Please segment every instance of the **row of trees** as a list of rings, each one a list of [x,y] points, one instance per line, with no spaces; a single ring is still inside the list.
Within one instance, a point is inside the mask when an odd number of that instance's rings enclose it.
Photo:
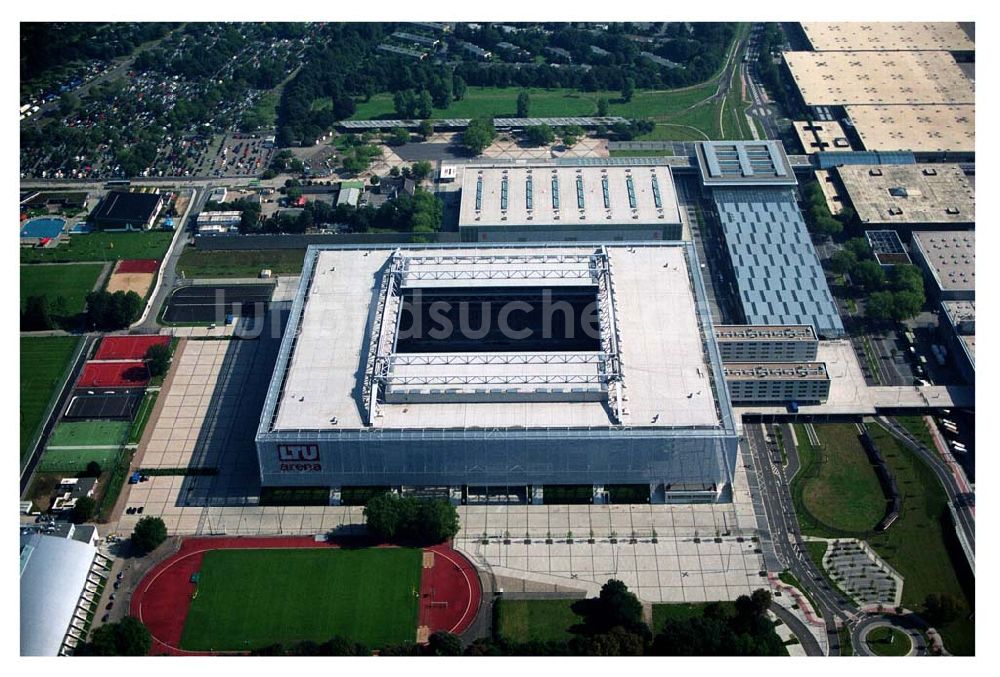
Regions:
[[[848,239],[843,248],[832,255],[830,265],[831,271],[847,276],[854,291],[865,295],[865,313],[867,317],[878,322],[907,320],[920,313],[926,301],[923,276],[915,265],[903,264],[891,266],[888,271],[875,259],[870,247],[863,237]]]
[[[139,319],[144,306],[142,297],[134,291],[118,291],[114,292],[100,291],[91,291],[86,296],[85,326],[90,330],[111,331],[127,327]]]
[[[455,507],[445,500],[426,500],[387,492],[371,499],[363,509],[367,528],[376,536],[386,541],[423,545],[438,544],[453,537],[459,530],[459,519]]]
[[[803,196],[806,208],[805,212],[807,226],[810,231],[824,237],[836,237],[844,231],[845,227],[853,224],[855,217],[855,213],[851,207],[845,205],[838,216],[833,216],[829,209],[826,198],[818,181],[812,181],[805,187]]]

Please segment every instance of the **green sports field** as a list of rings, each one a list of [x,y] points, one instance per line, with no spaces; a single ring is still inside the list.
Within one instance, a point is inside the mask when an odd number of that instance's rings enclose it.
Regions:
[[[20,342],[20,453],[22,464],[31,439],[37,431],[49,402],[60,384],[76,348],[80,341],[78,337],[61,337],[21,337]]]
[[[90,421],[63,421],[56,426],[48,442],[49,447],[118,447],[123,444],[130,428],[130,422],[126,421],[106,420],[92,420]]]
[[[181,648],[194,651],[241,651],[280,642],[285,643],[307,640],[322,642],[337,634],[373,648],[416,640],[421,561],[420,549],[391,548],[341,549],[295,549],[212,550],[205,554],[196,591],[182,633]]]
[[[120,259],[163,259],[175,232],[158,230],[145,232],[95,233],[71,235],[68,242],[62,243],[54,248],[21,248],[20,263],[52,262],[103,261],[114,261]]]
[[[29,296],[41,295],[47,297],[51,308],[56,298],[61,297],[65,300],[67,314],[74,315],[84,310],[86,294],[93,289],[102,270],[102,265],[97,263],[87,263],[85,264],[48,265],[21,265],[20,270],[20,300],[22,308]]]

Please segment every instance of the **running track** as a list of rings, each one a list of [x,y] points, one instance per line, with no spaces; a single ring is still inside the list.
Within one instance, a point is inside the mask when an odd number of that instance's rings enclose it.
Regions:
[[[153,640],[150,654],[199,655],[200,652],[184,651],[179,645],[192,594],[197,586],[190,582],[191,575],[199,570],[205,552],[214,549],[305,548],[339,547],[334,543],[322,543],[307,537],[212,537],[184,539],[178,552],[154,567],[141,581],[131,600],[130,613],[141,620],[150,630]],[[448,545],[444,544],[425,549],[435,554],[433,568],[422,570],[418,626],[429,626],[430,633],[443,630],[458,634],[465,631],[473,621],[483,596],[477,573],[472,564]]]

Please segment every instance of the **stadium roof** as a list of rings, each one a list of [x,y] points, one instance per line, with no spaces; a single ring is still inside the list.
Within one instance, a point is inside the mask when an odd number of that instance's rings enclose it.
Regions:
[[[729,256],[735,273],[745,321],[749,324],[770,325],[813,325],[820,336],[841,336],[844,332],[843,325],[792,190],[787,188],[766,187],[738,189],[715,189],[712,194],[722,227]]]
[[[696,155],[704,186],[764,185],[779,186],[790,186],[798,184],[781,142],[775,141],[709,141],[696,144]]]
[[[975,192],[960,166],[953,164],[934,163],[930,164],[864,166],[843,166],[836,169],[858,216],[863,224],[966,224],[975,222]]]
[[[916,106],[900,105],[886,106],[850,105],[845,108],[865,148],[869,150],[888,151],[906,150],[927,153],[943,153],[948,152],[975,153],[975,105],[922,105]]]
[[[936,232],[924,231],[913,233],[913,244],[919,250],[939,289],[946,292],[975,292],[975,231],[954,231]]]
[[[92,545],[74,539],[31,533],[20,536],[20,656],[57,656],[68,631],[97,551]]]
[[[860,104],[886,105],[891,104],[975,104],[974,87],[948,52],[915,51],[911,52],[784,52],[784,57],[794,80],[806,105],[821,106]]]
[[[590,398],[595,387],[628,392],[623,419],[627,425],[658,428],[721,428],[729,418],[716,345],[704,338],[710,318],[691,244],[685,242],[629,245],[514,245],[502,247],[412,246],[404,249],[312,247],[308,250],[299,293],[293,308],[262,418],[261,432],[309,430],[354,431],[364,429],[398,430],[486,428],[606,428],[617,424],[609,396],[599,401]],[[506,353],[439,353],[435,356],[397,352],[396,298],[401,289],[421,289],[425,297],[442,288],[451,289],[461,279],[465,288],[497,289],[517,300],[517,286],[557,287],[562,279],[578,288],[592,286],[602,324],[601,351],[582,356],[556,350]],[[420,387],[433,401],[398,403],[382,401],[372,408],[368,374],[375,375],[391,387]],[[548,402],[506,393],[508,388],[547,391]],[[601,377],[620,365],[619,379],[612,384]],[[546,387],[539,382],[569,377],[570,384]],[[473,402],[463,397],[478,386],[482,399]],[[385,373],[377,369],[384,356]]]
[[[874,23],[852,22],[801,22],[802,29],[815,51],[912,51],[923,50],[974,51],[975,43],[957,22],[913,22],[880,22]]]
[[[619,225],[680,224],[681,220],[672,174],[667,166],[580,166],[547,164],[530,166],[467,166],[463,175],[459,222],[459,226],[536,226],[540,228],[553,224],[578,225],[594,224]]]
[[[137,225],[147,223],[154,214],[162,199],[161,194],[153,193],[118,191],[111,191],[101,202],[92,214],[92,220],[98,223],[106,223],[110,222]]]

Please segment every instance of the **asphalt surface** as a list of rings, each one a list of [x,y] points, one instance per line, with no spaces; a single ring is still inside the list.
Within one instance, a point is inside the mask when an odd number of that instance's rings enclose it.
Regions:
[[[807,626],[793,613],[789,610],[777,604],[772,603],[770,610],[782,620],[795,635],[799,640],[807,656],[823,656],[824,654],[821,646]]]
[[[779,563],[777,567],[768,566],[769,570],[779,571],[787,568],[809,592],[819,609],[826,627],[829,655],[840,656],[840,640],[837,627],[837,620],[850,625],[858,611],[856,606],[833,591],[810,557],[802,537],[784,472],[780,464],[775,464],[767,444],[763,424],[745,424],[744,431],[758,483],[756,494],[760,499],[764,512],[764,522],[758,525],[762,533],[761,544],[768,563],[767,546],[773,547],[773,555],[770,559]],[[768,536],[766,542],[762,534],[766,532]]]
[[[249,284],[247,285],[189,285],[175,289],[169,297],[163,316],[164,322],[224,322],[227,312],[244,317],[254,317],[263,313],[274,289],[273,284]]]
[[[890,626],[900,630],[909,636],[914,647],[910,655],[924,656],[929,654],[926,640],[916,623],[909,616],[897,617],[886,615],[873,615],[861,621],[852,630],[852,642],[857,650],[857,654],[863,656],[876,656],[868,647],[865,638],[868,632],[880,626]]]

